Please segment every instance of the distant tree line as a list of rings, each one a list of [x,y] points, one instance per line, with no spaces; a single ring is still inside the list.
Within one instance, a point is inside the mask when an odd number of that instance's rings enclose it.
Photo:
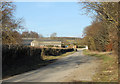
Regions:
[[[37,32],[29,31],[31,32],[26,31],[24,32],[22,32],[21,37],[24,38],[39,38],[39,34]]]
[[[86,14],[87,14],[93,17],[93,21],[92,24],[84,29],[84,38],[83,38],[81,43],[84,44],[88,45],[88,46],[90,50],[105,51],[110,51],[112,50],[116,52],[117,54],[118,52],[118,48],[120,48],[119,43],[120,43],[118,38],[120,37],[120,33],[119,35],[120,30],[119,17],[118,18],[120,10],[117,8],[120,7],[120,3],[116,2],[86,2],[81,4],[83,4],[83,9],[86,10]]]

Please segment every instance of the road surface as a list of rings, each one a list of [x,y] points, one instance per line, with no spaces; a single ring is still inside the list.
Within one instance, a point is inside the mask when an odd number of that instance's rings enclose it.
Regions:
[[[51,64],[39,69],[32,71],[28,72],[18,75],[2,80],[5,82],[64,82],[81,81],[92,81],[92,76],[96,73],[98,66],[99,68],[99,63],[98,63],[96,58],[94,57],[89,56],[85,56],[82,54],[82,50],[79,50],[73,54],[67,56],[62,58]]]

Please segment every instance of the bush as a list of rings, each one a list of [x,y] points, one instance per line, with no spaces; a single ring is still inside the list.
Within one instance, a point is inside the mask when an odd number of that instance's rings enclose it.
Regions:
[[[2,63],[3,77],[7,75],[9,73],[9,70],[15,69],[16,72],[17,73],[16,69],[17,70],[19,70],[19,69],[21,66],[23,71],[24,68],[22,67],[26,67],[26,66],[30,68],[31,66],[39,64],[43,62],[44,60],[43,61],[42,56],[46,55],[47,56],[51,56],[49,55],[55,56],[60,55],[67,52],[73,51],[73,49],[63,49],[47,48],[42,48],[32,47],[20,45],[2,45]],[[14,74],[14,72],[10,72],[12,74]]]
[[[86,47],[82,45],[78,45],[77,48],[84,48]]]
[[[2,57],[3,67],[6,66],[15,65],[13,64],[17,65],[28,64],[35,61],[40,60],[42,60],[42,56],[46,55],[47,56],[57,56],[65,53],[68,52],[74,51],[74,49],[70,48],[72,49],[61,49],[47,48],[42,48],[44,49],[39,48],[26,46],[20,45],[3,45],[2,48]]]
[[[47,47],[55,47],[52,45],[47,45]]]
[[[43,55],[50,56],[57,56],[65,53],[68,52],[74,51],[74,49],[70,48],[72,49],[60,49],[48,48],[44,48],[42,52]]]

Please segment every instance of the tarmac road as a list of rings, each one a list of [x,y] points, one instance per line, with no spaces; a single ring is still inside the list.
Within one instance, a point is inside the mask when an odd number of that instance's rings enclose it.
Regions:
[[[82,49],[78,49],[78,51],[73,54],[67,56],[62,58],[51,64],[39,69],[32,71],[28,72],[18,75],[2,80],[5,82],[62,82],[79,81],[92,81],[92,76],[96,73],[98,66],[99,68],[99,63],[98,63],[96,58],[94,57],[88,56],[84,56],[82,53]]]

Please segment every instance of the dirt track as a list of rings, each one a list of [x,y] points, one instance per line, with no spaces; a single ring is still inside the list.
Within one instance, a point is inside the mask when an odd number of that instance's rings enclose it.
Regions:
[[[82,50],[78,50],[78,51],[73,54],[72,54],[60,59],[53,63],[49,65],[39,69],[25,73],[15,76],[12,77],[4,80],[4,82],[32,82],[64,82],[81,81],[92,81],[92,76],[96,73],[98,66],[99,68],[99,63],[97,62],[98,60],[94,57],[89,56],[85,56],[82,54]]]

